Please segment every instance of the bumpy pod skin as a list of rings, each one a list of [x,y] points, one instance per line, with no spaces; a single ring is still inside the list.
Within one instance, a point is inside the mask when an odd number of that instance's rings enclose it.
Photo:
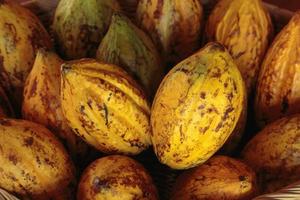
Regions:
[[[131,200],[135,199],[144,200],[157,200],[158,196],[157,191],[153,183],[152,179],[148,173],[141,164],[130,158],[125,156],[114,155],[110,156],[104,157],[95,161],[89,166],[85,169],[78,187],[77,200],[100,200],[104,199],[115,200]]]
[[[0,117],[14,117],[14,112],[9,100],[3,88],[0,85]]]
[[[59,142],[51,132],[42,126],[25,120],[5,119],[0,119],[0,164],[1,162],[0,170],[1,174],[0,179],[0,187],[8,191],[16,193],[25,198],[25,197],[38,200],[63,199],[62,196],[68,196],[64,199],[70,199],[67,189],[71,184],[74,184],[74,167],[62,144]]]
[[[273,29],[270,17],[267,11],[263,7],[261,0],[220,0],[209,17],[206,27],[206,36],[209,41],[218,41],[226,47],[237,65],[245,81],[248,94],[252,92],[255,86],[261,63],[263,59],[273,33]]]
[[[290,21],[277,36],[273,42],[266,55],[259,75],[256,92],[255,107],[256,118],[257,124],[261,127],[282,117],[300,112],[300,89],[299,85],[300,81],[300,70],[299,66],[300,56],[300,12],[297,12]]]
[[[145,149],[151,144],[150,135],[150,124],[149,119],[150,113],[150,109],[143,92],[129,75],[119,67],[108,64],[100,63],[92,59],[87,59],[70,62],[62,66],[62,74],[61,95],[63,112],[71,128],[88,143],[101,151],[107,153],[138,154]]]
[[[22,101],[23,86],[28,75],[32,67],[35,57],[37,49],[42,47],[51,48],[51,41],[50,37],[36,16],[26,9],[11,1],[5,0],[1,0],[0,3],[0,72],[0,82],[14,106],[15,110],[19,111]]]
[[[97,49],[109,26],[112,14],[116,11],[121,11],[117,0],[61,0],[57,6],[53,23],[52,28],[59,52],[63,58],[68,59],[76,59],[90,57],[95,57]]]
[[[190,55],[199,47],[200,35],[203,11],[200,1],[190,0],[167,0],[163,1],[159,0],[140,0],[137,9],[137,24],[151,36],[156,45],[168,63],[176,63]]]
[[[180,175],[177,179],[172,193],[172,200],[192,200],[196,199],[201,200],[211,199],[218,200],[250,200],[257,194],[258,190],[256,176],[254,171],[249,167],[242,162],[238,160],[229,157],[223,156],[215,156],[210,159],[205,163],[195,168],[189,170]]]
[[[241,117],[244,117],[243,112],[245,108],[246,95],[244,83],[240,73],[229,54],[226,51],[224,47],[217,43],[208,43],[204,48],[180,63],[171,70],[162,82],[155,97],[152,107],[151,120],[152,132],[153,130],[152,140],[155,152],[161,162],[175,169],[181,169],[190,168],[202,163],[208,159],[222,146],[238,125]]]
[[[60,68],[63,62],[55,53],[41,49],[38,51],[32,70],[28,76],[24,89],[23,105],[22,108],[23,118],[43,125],[50,129],[55,134],[66,144],[68,150],[74,159],[84,156],[87,150],[87,146],[69,127],[63,115],[61,106],[60,89],[61,76],[60,75]]]
[[[154,96],[159,84],[163,77],[164,70],[161,62],[160,57],[154,45],[151,40],[143,31],[138,28],[126,17],[118,13],[113,15],[111,24],[109,29],[107,33],[103,39],[98,49],[97,54],[97,59],[106,63],[111,63],[121,67],[135,76],[143,85],[147,92],[150,97]]]
[[[300,179],[300,166],[299,162],[300,146],[299,137],[300,139],[300,115],[293,115],[295,116],[286,117],[269,124],[250,141],[242,152],[242,157],[257,173],[261,182],[261,187],[264,192],[273,192]]]

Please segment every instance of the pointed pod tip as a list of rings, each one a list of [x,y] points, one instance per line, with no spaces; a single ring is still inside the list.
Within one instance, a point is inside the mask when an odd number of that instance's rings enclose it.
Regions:
[[[211,42],[207,44],[206,47],[210,49],[208,50],[213,52],[216,51],[218,51],[225,52],[226,50],[226,49],[221,43],[217,42]]]
[[[67,64],[62,64],[61,67],[61,74],[64,75],[68,73],[70,71],[71,71],[72,68],[71,65]]]

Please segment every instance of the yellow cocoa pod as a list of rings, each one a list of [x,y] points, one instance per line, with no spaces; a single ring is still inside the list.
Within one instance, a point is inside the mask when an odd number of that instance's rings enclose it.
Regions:
[[[12,117],[14,116],[14,112],[10,102],[3,88],[0,85],[0,117]]]
[[[241,126],[237,123],[246,121],[240,119],[245,117],[244,111],[246,102],[246,95],[244,83],[240,73],[229,54],[224,47],[217,43],[209,43],[202,49],[174,67],[163,80],[157,92],[152,106],[151,123],[153,133],[152,140],[155,152],[161,162],[175,169],[181,169],[190,168],[202,163],[208,159],[218,150],[219,150],[233,132],[235,128]]]
[[[0,179],[0,187],[10,192],[16,193],[22,197],[37,200],[48,200],[53,199],[57,200],[70,199],[71,195],[67,189],[75,181],[74,167],[62,144],[61,144],[51,132],[42,126],[29,121],[3,118],[4,119],[0,119],[0,164],[1,162],[0,169],[1,174]]]
[[[199,47],[200,35],[202,20],[202,15],[203,13],[200,1],[190,0],[167,0],[163,1],[157,0],[140,0],[138,4],[137,13],[137,24],[149,34],[163,55],[167,62],[176,63],[190,55]]]
[[[176,181],[172,194],[172,200],[195,200],[193,199],[202,200],[210,199],[217,200],[250,200],[257,194],[258,190],[256,177],[255,173],[252,169],[242,162],[238,160],[229,157],[223,156],[215,156],[210,159],[204,164],[192,169],[190,169],[179,176]]]
[[[53,31],[56,42],[60,53],[66,59],[76,59],[88,57],[95,57],[96,51],[109,26],[112,14],[116,11],[120,11],[120,7],[117,0],[60,0],[55,12],[54,20],[52,26]]]
[[[29,75],[25,84],[22,111],[24,119],[42,124],[48,128],[66,144],[68,151],[72,154],[73,158],[83,157],[87,150],[87,146],[69,127],[63,115],[61,106],[60,89],[61,76],[60,75],[60,68],[63,62],[55,53],[41,49],[38,51],[32,70]]]
[[[299,84],[300,78],[299,58],[300,54],[299,50],[300,48],[300,12],[297,12],[290,21],[276,37],[268,51],[262,65],[258,80],[255,101],[255,111],[257,124],[261,127],[280,118],[292,114],[300,113],[300,88]]]
[[[1,0],[0,3],[0,73],[0,82],[14,106],[14,109],[19,112],[21,106],[23,87],[26,79],[32,67],[35,57],[37,49],[42,47],[51,48],[51,41],[50,37],[36,16],[28,10],[13,2],[8,0]]]
[[[78,189],[77,196],[77,200],[100,200],[104,199],[115,200],[130,200],[134,199],[145,200],[154,200],[158,199],[157,191],[151,177],[141,164],[134,160],[130,158],[125,156],[114,155],[110,156],[104,157],[95,161],[86,168],[81,178]]]
[[[161,80],[162,80],[163,76],[164,69],[160,60],[160,57],[154,45],[151,40],[143,31],[138,28],[126,17],[119,13],[113,15],[111,24],[109,29],[107,33],[103,39],[98,49],[97,54],[97,59],[106,63],[111,63],[119,66],[132,73],[143,85],[146,90],[148,95],[153,98]]]
[[[61,95],[63,112],[71,128],[88,143],[101,151],[107,153],[138,154],[145,149],[151,144],[150,135],[150,122],[149,124],[150,109],[143,92],[139,88],[135,81],[124,71],[120,68],[114,65],[101,63],[91,59],[86,59],[67,63],[62,66],[62,72]]]
[[[226,47],[237,65],[245,81],[248,94],[254,89],[261,63],[269,44],[272,35],[273,29],[269,14],[263,7],[261,0],[220,0],[209,17],[206,27],[206,35],[208,40],[213,41],[218,41]]]
[[[256,171],[259,176],[261,187],[264,192],[273,192],[300,179],[300,166],[299,162],[300,146],[300,131],[299,127],[300,121],[300,115],[295,115],[280,119],[268,125],[249,142],[243,151],[242,154],[243,159]]]

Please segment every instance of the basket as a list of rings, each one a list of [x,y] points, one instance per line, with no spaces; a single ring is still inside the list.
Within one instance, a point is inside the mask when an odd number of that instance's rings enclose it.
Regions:
[[[135,159],[142,163],[152,176],[157,187],[159,191],[160,199],[169,199],[173,184],[174,184],[176,179],[181,172],[179,171],[173,170],[164,165],[160,164],[152,150],[148,150],[135,157]],[[52,18],[57,4],[59,0],[15,0],[29,9],[37,15],[41,20],[49,31]],[[277,33],[281,30],[283,26],[287,24],[293,13],[292,11],[286,10],[273,5],[272,4],[264,3],[265,6],[269,11],[272,17],[275,33]],[[257,197],[253,200],[282,199],[300,199],[300,183],[297,183],[276,193],[269,194]],[[203,5],[205,9],[205,17],[207,17],[211,11],[217,1],[218,0],[201,0]],[[4,190],[0,189],[0,200],[19,200],[19,199],[11,195]],[[137,0],[121,0],[124,4],[124,2],[133,4],[137,2]],[[134,11],[130,11],[129,16],[134,17]]]

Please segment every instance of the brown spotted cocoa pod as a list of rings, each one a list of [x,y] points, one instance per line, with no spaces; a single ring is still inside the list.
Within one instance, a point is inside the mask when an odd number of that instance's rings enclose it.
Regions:
[[[253,91],[260,68],[261,63],[269,44],[269,41],[272,35],[273,29],[269,14],[264,8],[261,0],[220,0],[210,15],[206,27],[206,36],[209,41],[217,41],[224,45],[229,51],[231,55],[234,59],[245,81],[248,94]]]
[[[153,41],[168,63],[174,64],[190,55],[199,47],[200,35],[202,20],[202,15],[203,13],[200,1],[196,0],[163,0],[165,1],[157,0],[140,0],[138,4],[137,13],[137,24],[152,37]]]
[[[0,3],[0,72],[0,82],[11,101],[14,109],[19,113],[22,101],[23,87],[26,79],[33,65],[37,49],[42,47],[49,48],[52,46],[50,37],[42,25],[37,17],[28,10],[13,2],[8,0],[1,0]]]
[[[144,93],[133,79],[121,68],[111,64],[100,63],[93,59],[85,59],[83,60],[78,60],[66,63],[62,67],[61,97],[63,113],[73,131],[81,137],[88,143],[97,149],[105,153],[137,154],[149,147],[151,143],[150,137],[151,131],[149,119],[150,117],[150,108]]]
[[[243,159],[255,170],[259,177],[261,188],[263,192],[273,192],[300,179],[300,165],[299,161],[300,149],[300,130],[299,126],[300,122],[300,115],[295,115],[286,117],[269,124],[260,132],[247,144],[242,153]]]
[[[57,46],[60,53],[63,58],[68,59],[76,59],[90,57],[90,58],[94,57],[98,46],[105,34],[109,26],[112,14],[116,11],[120,11],[120,7],[117,0],[61,0],[58,5],[56,9],[54,20],[52,26],[53,33],[56,40]]]
[[[0,164],[0,187],[8,191],[19,195],[25,199],[27,198],[37,200],[68,200],[72,199],[72,190],[68,190],[74,186],[75,176],[74,167],[71,160],[63,146],[51,132],[42,126],[29,121],[3,118],[4,119],[0,119]]]
[[[152,107],[151,114],[151,125],[153,133],[151,137],[155,152],[159,160],[163,163],[175,169],[184,169],[191,168],[203,163],[216,153],[225,143],[230,144],[226,149],[231,148],[237,144],[243,133],[242,128],[246,118],[246,111],[245,113],[247,98],[244,82],[240,72],[229,54],[223,46],[218,43],[209,43],[193,55],[184,60],[178,64],[169,72],[160,85],[155,97]]]
[[[48,128],[66,144],[67,149],[74,159],[78,158],[82,158],[85,156],[87,149],[87,144],[76,135],[67,124],[66,120],[63,115],[61,106],[60,89],[61,76],[60,75],[60,68],[63,62],[55,53],[41,49],[40,49],[37,54],[34,64],[25,84],[22,111],[23,117],[28,120],[42,124]]]
[[[189,170],[180,175],[177,180],[173,189],[172,196],[171,200],[192,200],[196,199],[203,200],[209,199],[218,200],[250,200],[257,194],[258,190],[258,186],[255,173],[252,169],[242,162],[238,160],[229,157],[223,156],[214,156],[205,163],[195,168]]]
[[[115,200],[131,200],[135,199],[144,200],[157,200],[158,196],[157,191],[151,177],[141,164],[134,160],[128,157],[124,156],[115,155],[111,156],[104,157],[93,162],[84,172],[81,178],[78,189],[77,196],[78,200],[104,199]]]
[[[282,117],[300,112],[300,70],[299,66],[300,58],[300,12],[296,12],[290,21],[276,37],[268,51],[264,60],[259,76],[257,86],[255,102],[255,111],[257,124],[262,127],[271,122]]]

